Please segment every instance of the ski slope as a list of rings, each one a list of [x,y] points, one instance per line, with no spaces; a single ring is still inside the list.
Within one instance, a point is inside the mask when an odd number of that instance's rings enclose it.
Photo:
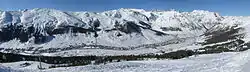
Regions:
[[[41,70],[42,72],[247,72],[249,71],[250,61],[250,50],[246,50],[248,51],[240,52],[227,52],[216,54],[208,54],[193,56],[186,58],[175,60],[154,60],[154,59],[143,61],[129,61],[112,63],[97,65],[78,66],[72,67],[65,67],[49,69]],[[37,68],[38,62],[27,62],[32,64],[29,66],[23,67],[19,65],[26,62],[15,62],[13,63],[2,63],[1,65],[17,71],[30,72],[34,72],[41,71]],[[45,63],[42,64],[45,68],[49,66],[49,64],[44,64]]]

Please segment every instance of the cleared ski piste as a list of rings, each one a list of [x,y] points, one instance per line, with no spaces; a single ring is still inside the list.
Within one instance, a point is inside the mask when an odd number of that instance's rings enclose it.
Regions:
[[[247,72],[249,71],[250,61],[250,50],[246,50],[248,51],[240,52],[227,52],[216,54],[206,54],[195,56],[193,56],[186,58],[175,60],[157,60],[137,61],[129,61],[110,63],[106,64],[94,65],[79,66],[71,67],[67,67],[55,68],[40,70],[43,72],[184,72],[234,72]],[[12,71],[17,72],[36,72],[40,71],[37,67],[38,63],[40,62],[26,61],[21,61],[23,62],[5,63],[1,63],[0,72]],[[26,62],[31,64],[32,65],[24,66],[19,66],[22,64]],[[47,67],[51,65],[43,63],[42,65],[46,68]]]

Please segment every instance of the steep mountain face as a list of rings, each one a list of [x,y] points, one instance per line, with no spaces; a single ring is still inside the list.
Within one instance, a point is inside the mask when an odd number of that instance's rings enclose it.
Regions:
[[[102,12],[98,13],[94,12],[65,12],[57,10],[51,9],[40,9],[38,8],[36,9],[20,11],[0,11],[0,43],[1,41],[0,47],[2,52],[14,52],[18,53],[28,51],[33,51],[40,50],[40,52],[51,52],[66,51],[76,49],[100,49],[123,50],[132,50],[146,48],[154,48],[154,49],[167,51],[175,49],[189,49],[189,47],[196,48],[207,48],[212,47],[216,45],[220,47],[228,47],[237,49],[240,46],[246,45],[244,44],[248,42],[248,29],[250,21],[250,17],[242,17],[224,16],[220,16],[218,13],[198,10],[191,12],[165,11],[147,11],[140,9],[121,9]]]

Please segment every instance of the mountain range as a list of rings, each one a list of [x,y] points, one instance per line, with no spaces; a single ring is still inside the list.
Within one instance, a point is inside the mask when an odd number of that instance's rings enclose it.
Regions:
[[[101,12],[69,12],[52,9],[40,8],[35,9],[15,11],[0,11],[0,51],[8,53],[29,54],[39,54],[53,56],[65,56],[88,55],[122,55],[155,53],[168,52],[188,49],[192,50],[197,49],[204,50],[211,49],[224,48],[236,51],[248,47],[249,38],[250,17],[244,16],[222,16],[218,13],[201,10],[195,10],[191,12],[181,12],[172,10],[170,11],[148,11],[141,9],[126,9],[122,8],[120,9]]]

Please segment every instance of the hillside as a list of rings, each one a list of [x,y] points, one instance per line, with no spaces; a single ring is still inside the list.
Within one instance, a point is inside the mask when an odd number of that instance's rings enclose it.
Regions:
[[[209,49],[224,48],[237,51],[248,46],[249,39],[249,21],[250,17],[221,16],[218,13],[200,10],[195,10],[192,12],[164,11],[147,11],[140,9],[120,9],[101,12],[68,12],[52,9],[44,9],[38,8],[36,9],[17,11],[1,11],[0,14],[0,48],[1,52],[9,53],[28,54],[28,55],[41,54],[47,56],[74,56],[78,55],[82,56],[87,55],[122,55],[145,54],[154,53],[169,52],[188,49],[192,50],[197,49],[205,50]]]

